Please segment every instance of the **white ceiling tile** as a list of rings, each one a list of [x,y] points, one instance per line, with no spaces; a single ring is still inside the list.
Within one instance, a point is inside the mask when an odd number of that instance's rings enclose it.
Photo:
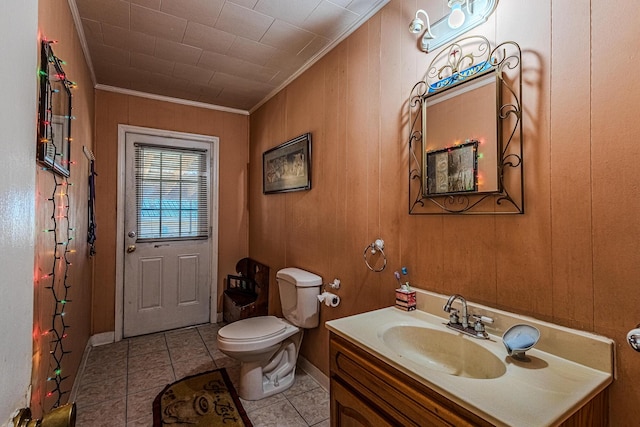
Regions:
[[[152,54],[155,48],[155,37],[135,31],[130,31],[120,27],[102,24],[103,38],[104,44],[141,53]]]
[[[301,61],[305,62],[311,59],[327,46],[330,44],[330,40],[321,36],[316,36],[308,45],[299,52],[297,56]]]
[[[339,36],[344,33],[346,29],[353,25],[359,17],[356,13],[336,5],[327,1],[323,1],[306,20],[305,27],[310,31],[319,35],[330,38],[334,38]]]
[[[131,54],[129,50],[119,48],[102,44],[90,44],[92,53],[103,62],[128,67],[130,64],[130,56]]]
[[[229,2],[234,3],[247,8],[252,9],[253,9],[256,4],[258,0],[226,0]]]
[[[299,27],[318,5],[322,0],[259,0],[253,9],[255,10],[283,21],[288,22]]]
[[[184,44],[201,48],[207,50],[224,54],[228,51],[237,36],[196,22],[189,22],[186,29],[183,41]]]
[[[260,41],[265,44],[291,53],[296,54],[310,42],[315,36],[314,34],[292,25],[283,21],[276,20],[264,35]]]
[[[213,76],[214,72],[210,70],[186,64],[178,63],[174,65],[173,76],[192,82],[203,84],[207,84],[211,78]]]
[[[241,78],[256,80],[262,82],[269,82],[277,73],[279,70],[250,63],[244,60],[223,55],[212,52],[204,51],[197,66],[211,70],[239,76]]]
[[[178,42],[182,42],[187,23],[186,19],[181,18],[161,12],[135,5],[131,5],[131,27],[137,31],[161,38]]]
[[[277,49],[267,45],[247,39],[238,36],[229,49],[228,55],[259,65],[265,65],[268,60],[273,56]]]
[[[81,17],[87,19],[93,20],[128,29],[130,28],[130,4],[128,1],[114,0],[76,0],[76,4]]]
[[[223,88],[222,86],[203,85],[191,82],[187,85],[186,91],[199,97],[202,96],[213,97],[217,96],[222,92]]]
[[[252,40],[259,41],[273,22],[273,18],[258,12],[227,2],[224,6],[220,15],[214,27],[220,30],[244,37]]]
[[[100,83],[105,85],[123,88],[130,88],[130,82],[126,74],[121,66],[113,65],[115,64],[104,63],[98,60],[94,60],[94,65],[96,77]]]
[[[353,3],[352,2],[352,0],[329,0],[333,3],[339,6],[344,8],[348,8],[349,4]],[[372,2],[368,1],[366,3],[370,4]]]
[[[374,7],[379,1],[370,0],[352,0],[346,8],[359,15],[364,15],[368,14],[371,10],[373,5]],[[433,4],[434,0],[427,0]],[[333,1],[339,4],[339,1]]]
[[[280,70],[286,70],[291,72],[300,68],[305,64],[304,58],[300,57],[289,52],[284,51],[277,49],[273,56],[269,59],[265,65],[269,67],[276,68]]]
[[[241,77],[241,76],[220,72],[216,72],[209,83],[209,85],[216,86],[220,86],[230,90],[232,89],[244,93],[260,92],[266,94],[276,87],[267,83],[258,82],[254,80]]]
[[[157,39],[155,46],[154,55],[159,58],[171,61],[184,63],[193,65],[197,64],[202,54],[203,50],[199,48],[183,44],[161,39]]]
[[[89,43],[103,43],[102,28],[100,22],[88,19],[82,19],[83,29],[86,40]]]
[[[131,53],[130,62],[131,67],[161,74],[172,75],[175,62],[148,55],[142,54],[133,52],[135,53]]]
[[[131,4],[135,4],[152,9],[156,10],[160,10],[160,8],[161,0],[130,0]]]
[[[224,3],[224,0],[162,0],[161,11],[175,16],[184,18],[190,21],[197,22],[206,25],[213,26],[217,19]]]
[[[189,84],[188,80],[184,80],[173,76],[169,76],[162,74],[156,73],[152,73],[147,83],[150,85],[165,88],[171,87],[182,90],[186,90]]]

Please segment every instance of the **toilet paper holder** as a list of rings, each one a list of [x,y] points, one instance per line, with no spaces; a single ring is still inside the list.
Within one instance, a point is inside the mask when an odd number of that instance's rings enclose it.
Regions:
[[[635,329],[632,329],[627,335],[627,340],[629,344],[635,351],[640,352],[640,324],[638,324]]]

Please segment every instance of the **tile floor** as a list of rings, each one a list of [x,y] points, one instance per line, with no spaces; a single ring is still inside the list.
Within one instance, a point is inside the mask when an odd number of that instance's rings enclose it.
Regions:
[[[216,335],[220,325],[213,324],[128,339],[91,349],[84,372],[80,378],[76,399],[77,409],[77,427],[109,427],[152,426],[152,403],[155,397],[166,385],[186,376],[214,369],[218,367],[225,367],[236,389],[239,375],[239,366],[237,362],[221,353],[217,348]],[[329,426],[329,395],[313,378],[298,368],[295,383],[289,390],[259,401],[241,401],[254,426],[313,426],[322,427]]]

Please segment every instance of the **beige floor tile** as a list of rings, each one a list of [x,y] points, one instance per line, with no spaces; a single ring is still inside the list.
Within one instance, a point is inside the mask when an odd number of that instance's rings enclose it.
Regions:
[[[156,352],[141,355],[129,357],[128,362],[128,373],[132,373],[138,371],[159,368],[165,365],[169,365],[171,362],[167,349]]]
[[[241,404],[242,402],[243,407],[247,413],[264,407],[269,406],[277,402],[280,402],[286,400],[285,396],[281,393],[276,394],[266,398],[254,401],[250,401],[240,398]]]
[[[126,358],[122,360],[118,359],[108,359],[101,363],[90,363],[88,362],[81,374],[82,375],[81,384],[83,385],[95,382],[105,381],[110,378],[125,376],[127,372],[127,362]]]
[[[137,356],[165,350],[167,349],[166,342],[164,334],[153,334],[153,335],[131,338],[129,342],[129,357]]]
[[[94,405],[104,401],[111,400],[126,396],[127,388],[127,377],[125,376],[107,378],[107,380],[80,385],[76,399],[77,408],[82,408]]]
[[[248,415],[254,427],[279,427],[283,426],[292,427],[307,427],[306,423],[291,404],[289,401],[284,400],[248,413]]]
[[[296,368],[295,377],[295,382],[288,390],[284,391],[284,395],[289,398],[298,394],[306,392],[314,389],[320,387],[318,383],[310,376],[305,372],[299,368]]]
[[[200,359],[207,358],[213,360],[210,355],[210,354],[202,342],[199,343],[201,344],[195,345],[176,348],[178,347],[170,348],[169,353],[171,357],[171,361],[175,363],[176,362],[187,361],[193,359]]]
[[[171,365],[166,365],[155,369],[132,372],[128,376],[128,382],[127,389],[128,393],[134,393],[140,391],[158,388],[174,382],[175,378]]]
[[[79,427],[107,427],[126,426],[125,415],[126,401],[124,396],[122,398],[106,401],[77,411],[76,426]]]
[[[173,349],[186,348],[196,346],[202,346],[204,345],[201,337],[197,330],[194,328],[188,330],[177,332],[169,332],[165,334],[167,345],[170,350]]]
[[[210,371],[216,369],[216,365],[210,357],[205,358],[180,361],[173,363],[173,367],[175,375],[178,380],[189,376]]]
[[[309,425],[313,425],[321,421],[328,419],[330,415],[329,406],[329,395],[323,388],[318,387],[312,390],[299,394],[292,397],[288,398],[293,406]]]
[[[138,420],[142,418],[148,420],[152,420],[153,413],[152,409],[152,405],[155,398],[164,388],[164,386],[158,387],[136,393],[129,394],[127,397],[127,412],[126,414],[127,422]]]

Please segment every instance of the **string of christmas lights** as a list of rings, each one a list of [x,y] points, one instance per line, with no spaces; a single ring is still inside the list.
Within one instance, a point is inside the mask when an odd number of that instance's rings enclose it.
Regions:
[[[42,169],[51,172],[54,184],[51,196],[48,200],[52,206],[52,228],[43,230],[47,233],[52,233],[54,245],[52,265],[50,272],[40,278],[50,284],[45,288],[50,290],[54,305],[50,328],[41,335],[50,337],[50,372],[47,379],[47,390],[46,397],[56,399],[51,408],[56,408],[61,405],[63,398],[71,390],[64,390],[63,383],[70,376],[63,373],[63,358],[71,352],[65,349],[64,341],[67,337],[67,331],[70,327],[67,323],[65,318],[67,305],[71,302],[69,298],[70,284],[70,268],[72,264],[70,256],[76,251],[70,248],[74,230],[70,223],[69,214],[70,210],[69,183],[66,177],[58,175],[54,168],[46,167]],[[60,164],[67,163],[68,169],[73,162],[64,159],[61,148],[55,144],[59,140],[54,137],[52,97],[58,91],[47,85],[49,92],[47,98],[46,115],[41,119],[46,130],[43,134],[51,137],[40,139],[41,143],[51,144],[54,150],[55,160]],[[48,64],[43,63],[39,74],[41,79],[53,77],[70,89],[75,87],[74,83],[69,81],[64,73],[60,73],[50,76],[48,72]],[[48,49],[49,55],[47,59],[49,63],[65,63],[53,54],[52,50]],[[52,41],[43,40],[43,44],[55,43]],[[62,143],[70,143],[70,136]]]

